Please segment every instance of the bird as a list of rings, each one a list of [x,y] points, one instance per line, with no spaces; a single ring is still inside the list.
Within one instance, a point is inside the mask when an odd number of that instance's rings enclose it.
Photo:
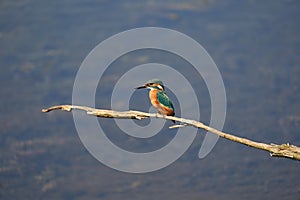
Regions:
[[[137,89],[141,89],[145,88],[150,89],[149,94],[149,98],[151,102],[151,103],[158,111],[158,113],[163,115],[164,116],[174,116],[175,114],[174,107],[171,100],[169,98],[166,94],[165,92],[164,85],[162,81],[158,79],[154,79],[147,81],[144,85],[134,88]],[[176,121],[172,120],[173,123],[176,123],[174,122]]]

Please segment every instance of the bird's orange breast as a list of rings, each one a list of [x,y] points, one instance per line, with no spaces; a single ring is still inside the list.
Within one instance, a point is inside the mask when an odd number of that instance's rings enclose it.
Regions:
[[[159,102],[157,97],[158,91],[156,90],[151,90],[149,93],[149,97],[152,105],[155,107],[159,105]]]

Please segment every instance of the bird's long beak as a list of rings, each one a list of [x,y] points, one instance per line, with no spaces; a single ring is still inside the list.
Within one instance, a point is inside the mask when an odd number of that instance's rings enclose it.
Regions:
[[[142,89],[147,87],[144,85],[142,86],[137,87],[134,89]]]

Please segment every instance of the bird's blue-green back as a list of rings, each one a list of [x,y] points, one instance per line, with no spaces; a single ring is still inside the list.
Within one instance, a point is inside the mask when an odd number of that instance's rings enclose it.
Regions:
[[[159,102],[163,105],[173,110],[174,112],[174,108],[172,103],[166,94],[162,91],[158,91],[157,96]]]

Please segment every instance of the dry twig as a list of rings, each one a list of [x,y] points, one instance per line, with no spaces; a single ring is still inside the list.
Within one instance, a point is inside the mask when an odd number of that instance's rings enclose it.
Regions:
[[[99,109],[92,108],[84,106],[68,105],[59,105],[57,106],[53,106],[46,109],[42,109],[42,112],[48,112],[54,110],[61,110],[70,111],[74,109],[82,110],[87,112],[87,114],[105,118],[115,118],[132,119],[136,119],[140,120],[146,118],[160,118],[177,121],[183,123],[183,125],[175,125],[169,128],[178,128],[183,127],[187,125],[197,128],[203,129],[226,139],[246,145],[255,148],[263,150],[270,152],[271,157],[272,156],[288,158],[296,160],[300,160],[300,147],[288,144],[283,144],[279,145],[275,144],[267,144],[253,141],[245,138],[239,137],[217,130],[202,123],[194,120],[185,119],[172,116],[163,116],[159,114],[141,112],[139,111],[118,111]]]

